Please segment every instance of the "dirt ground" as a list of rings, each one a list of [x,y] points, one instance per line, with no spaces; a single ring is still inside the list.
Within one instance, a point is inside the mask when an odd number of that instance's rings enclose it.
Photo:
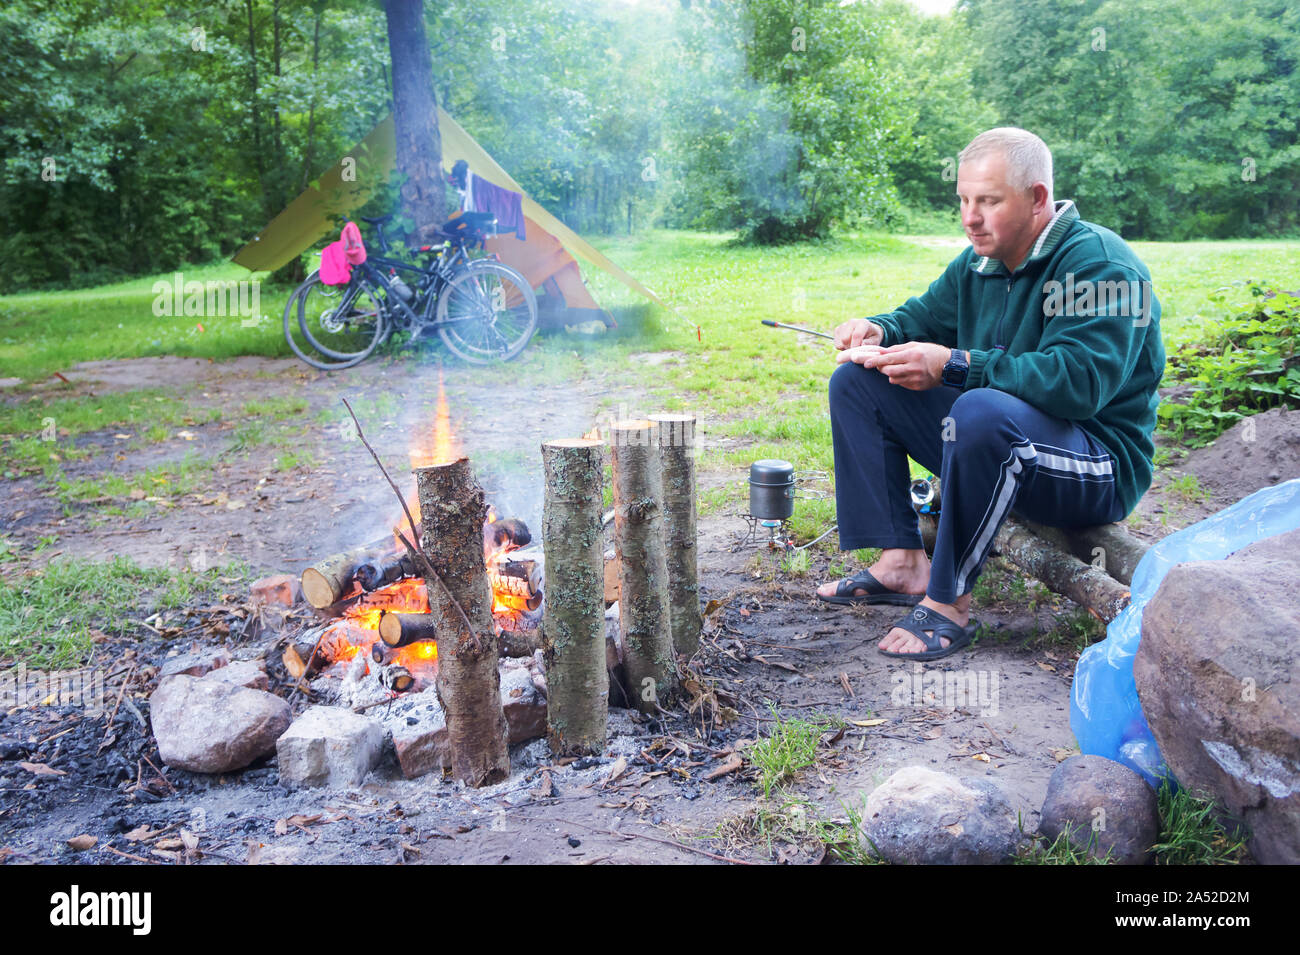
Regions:
[[[828,576],[826,558],[814,558],[805,576],[785,574],[776,555],[737,542],[746,501],[737,500],[700,520],[701,595],[710,602],[703,649],[690,667],[706,699],[692,712],[650,721],[612,710],[610,748],[604,757],[556,765],[540,740],[514,748],[509,781],[474,792],[434,776],[405,781],[391,764],[354,790],[289,792],[279,785],[273,760],[218,778],[163,767],[144,723],[154,667],[195,644],[226,643],[236,659],[266,655],[273,680],[288,681],[274,649],[279,636],[240,624],[246,595],[231,595],[223,637],[217,608],[201,608],[162,636],[140,627],[137,641],[100,648],[110,700],[132,679],[110,732],[105,719],[65,707],[36,706],[0,713],[0,862],[162,863],[448,863],[823,862],[831,859],[807,825],[812,818],[840,821],[892,772],[913,763],[996,780],[1033,832],[1050,774],[1075,747],[1068,720],[1070,683],[1081,640],[1071,627],[1081,611],[1036,586],[1016,589],[1014,573],[990,564],[991,591],[975,609],[988,631],[974,647],[928,667],[879,656],[873,644],[899,614],[897,608],[833,608],[812,598],[815,585]],[[403,471],[412,433],[428,426],[438,387],[438,369],[399,359],[325,375],[292,361],[246,358],[224,363],[164,358],[90,363],[66,374],[85,393],[156,386],[229,412],[220,422],[188,428],[192,438],[164,441],[122,461],[105,454],[67,465],[69,475],[115,466],[134,471],[192,452],[217,459],[206,487],[140,519],[102,516],[90,505],[67,517],[34,477],[13,481],[0,512],[0,531],[23,545],[58,536],[40,558],[128,556],[145,565],[182,567],[242,558],[256,575],[300,570],[323,555],[373,539],[393,523],[394,500],[364,448],[344,427],[317,417],[346,394],[357,406],[369,438],[394,470]],[[449,367],[443,376],[454,429],[497,510],[541,526],[540,440],[583,433],[615,414],[654,412],[637,392],[610,376],[524,389],[473,368]],[[1252,456],[1242,457],[1240,434],[1189,456],[1160,480],[1129,526],[1153,540],[1238,498],[1244,482],[1274,483],[1296,475],[1300,416],[1260,417]],[[771,726],[774,709],[784,719],[841,718],[843,729],[825,731],[817,765],[765,800],[752,765],[709,781],[710,774]],[[291,441],[314,450],[317,466],[282,472],[273,465],[283,439],[230,454],[229,433],[247,400],[299,396],[310,405]],[[1184,471],[1197,474],[1208,497],[1162,491]],[[744,473],[701,473],[702,486],[744,477]],[[77,852],[66,841],[82,834],[97,838],[95,848]],[[927,695],[937,671],[947,676],[947,689]],[[111,445],[113,435],[92,433],[77,440]],[[282,685],[297,712],[309,703]]]

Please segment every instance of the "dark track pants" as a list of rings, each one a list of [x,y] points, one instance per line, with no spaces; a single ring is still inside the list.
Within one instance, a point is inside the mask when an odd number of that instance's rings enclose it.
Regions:
[[[1094,525],[1120,520],[1124,514],[1115,494],[1114,461],[1105,448],[1075,424],[1049,415],[1014,396],[986,387],[963,392],[943,386],[919,392],[892,385],[883,373],[850,362],[839,366],[830,378],[829,392],[835,466],[837,514],[841,549],[878,548],[922,548],[917,517],[910,504],[907,456],[941,477],[942,504],[927,596],[949,605],[972,588],[991,549],[995,533],[1011,511],[1036,522],[1059,527]]]

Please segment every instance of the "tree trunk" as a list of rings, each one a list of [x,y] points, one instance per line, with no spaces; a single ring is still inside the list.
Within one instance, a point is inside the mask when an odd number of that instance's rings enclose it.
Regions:
[[[506,725],[500,695],[497,641],[491,611],[492,599],[483,562],[482,530],[487,511],[483,491],[473,478],[467,458],[451,463],[414,469],[423,529],[423,547],[445,587],[427,578],[429,601],[439,637],[437,691],[445,712],[454,776],[474,788],[502,781],[509,775]]]
[[[640,711],[653,714],[677,694],[678,675],[672,640],[668,594],[668,576],[663,534],[662,500],[663,490],[658,450],[655,446],[656,425],[648,420],[616,422],[611,429],[615,520],[615,540],[620,568],[620,623],[624,644],[624,659],[628,693]]]
[[[405,214],[415,223],[411,238],[418,241],[431,240],[433,231],[447,219],[447,212],[442,170],[441,140],[437,120],[430,53],[427,41],[421,0],[384,0],[392,68],[397,172],[405,179],[400,189]]]
[[[1007,520],[998,532],[994,544],[998,552],[1055,592],[1068,597],[1078,604],[1092,611],[1105,623],[1110,623],[1129,602],[1130,592],[1126,587],[1095,566],[1083,562],[1039,537],[1014,520]]]
[[[1147,551],[1148,546],[1125,531],[1121,525],[1112,524],[1063,529],[1026,522],[1027,526],[1036,534],[1083,561],[1098,568],[1125,585],[1131,584],[1133,574],[1138,564]]]
[[[548,688],[548,740],[555,755],[600,754],[606,743],[609,688],[606,665],[603,587],[603,536],[602,532],[603,444],[591,439],[565,439],[542,443],[545,489],[543,522],[545,607],[542,628],[542,641]]]
[[[702,623],[699,601],[695,461],[696,420],[694,416],[661,414],[649,417],[657,424],[662,474],[664,513],[664,538],[667,561],[671,633],[675,653],[688,659],[698,650]]]

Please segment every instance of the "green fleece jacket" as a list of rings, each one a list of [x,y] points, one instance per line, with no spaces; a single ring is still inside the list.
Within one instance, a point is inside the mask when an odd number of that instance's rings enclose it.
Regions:
[[[977,255],[969,246],[921,296],[910,299],[895,311],[870,318],[883,328],[885,346],[908,341],[932,342],[971,352],[971,365],[965,389],[989,387],[1017,396],[1046,413],[1078,424],[1110,452],[1115,461],[1118,496],[1128,514],[1151,484],[1158,386],[1164,370],[1165,354],[1159,330],[1160,306],[1153,293],[1149,271],[1124,241],[1110,230],[1081,220],[1072,201],[1057,201],[1054,216],[1014,275],[1001,262]]]

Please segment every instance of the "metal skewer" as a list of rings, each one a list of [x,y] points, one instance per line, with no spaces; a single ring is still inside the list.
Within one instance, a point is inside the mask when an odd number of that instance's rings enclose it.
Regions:
[[[827,339],[834,340],[834,336],[830,334],[798,326],[778,322],[770,320],[761,320],[761,323],[767,326],[792,330],[809,334]]]

